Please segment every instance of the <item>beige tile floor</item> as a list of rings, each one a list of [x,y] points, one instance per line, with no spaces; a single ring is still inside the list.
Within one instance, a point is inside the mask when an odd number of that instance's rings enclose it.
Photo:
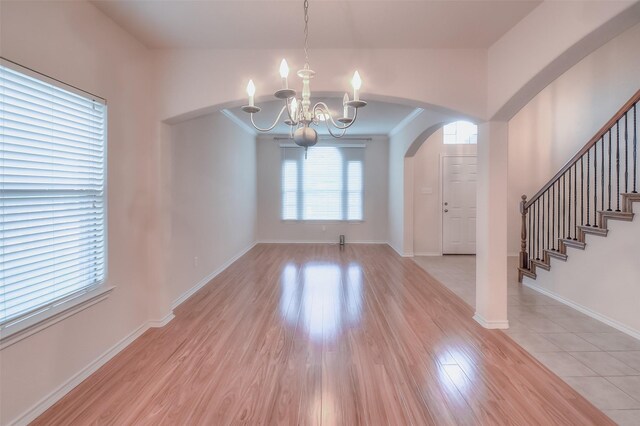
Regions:
[[[505,331],[511,338],[620,425],[640,425],[640,340],[635,339],[546,296],[520,285],[517,281],[517,258],[509,258],[508,313],[510,328]],[[417,263],[471,306],[475,306],[475,256],[414,257]]]

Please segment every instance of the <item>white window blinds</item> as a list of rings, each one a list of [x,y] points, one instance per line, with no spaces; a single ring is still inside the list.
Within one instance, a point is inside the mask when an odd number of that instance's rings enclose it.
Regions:
[[[363,221],[364,206],[363,185],[364,160],[365,146],[355,145],[342,147],[326,146],[317,146],[310,148],[305,159],[304,150],[297,147],[283,147],[282,168],[282,220]]]
[[[106,107],[102,101],[81,95],[59,84],[52,84],[45,78],[35,78],[35,73],[19,72],[3,62],[0,66],[0,325],[6,325],[32,315],[92,289],[104,281],[106,268],[105,235],[105,142]]]

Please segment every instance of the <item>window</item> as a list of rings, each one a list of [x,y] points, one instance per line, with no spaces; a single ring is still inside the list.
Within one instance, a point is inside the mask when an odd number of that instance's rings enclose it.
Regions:
[[[444,135],[443,144],[477,144],[477,127],[475,124],[465,121],[457,121],[444,126],[443,131]]]
[[[363,221],[363,162],[364,150],[362,145],[340,147],[317,146],[309,149],[305,160],[303,148],[283,147],[282,174],[282,220]]]
[[[45,317],[72,299],[77,304],[80,296],[94,290],[104,281],[106,272],[105,207],[105,139],[106,107],[104,102],[3,60],[0,66],[0,325],[3,329],[44,313]]]

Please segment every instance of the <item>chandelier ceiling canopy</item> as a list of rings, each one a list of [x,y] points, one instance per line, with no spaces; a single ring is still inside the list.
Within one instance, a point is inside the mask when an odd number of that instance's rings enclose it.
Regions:
[[[367,103],[359,98],[359,93],[362,83],[359,73],[355,71],[351,82],[353,90],[353,101],[346,92],[343,98],[343,116],[335,119],[326,103],[318,102],[311,107],[310,81],[316,73],[309,68],[308,45],[308,0],[304,0],[304,42],[305,66],[296,73],[302,80],[302,88],[301,99],[297,99],[297,92],[288,86],[289,66],[284,58],[280,65],[280,72],[282,88],[274,93],[275,97],[284,101],[284,105],[272,125],[266,128],[261,128],[254,123],[254,114],[258,113],[261,109],[255,105],[254,99],[256,88],[252,80],[248,80],[247,93],[249,97],[249,104],[242,107],[243,111],[250,114],[253,127],[260,132],[269,132],[275,128],[285,112],[287,115],[284,123],[290,127],[290,134],[296,144],[306,149],[316,144],[318,139],[318,133],[310,126],[316,126],[324,124],[333,138],[339,138],[345,135],[348,128],[354,124],[357,118],[359,108],[365,107]],[[354,110],[353,117],[349,117],[350,107]]]

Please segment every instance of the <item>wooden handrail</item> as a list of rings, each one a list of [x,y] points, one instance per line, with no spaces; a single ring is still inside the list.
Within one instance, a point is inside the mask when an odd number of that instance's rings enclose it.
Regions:
[[[615,125],[617,121],[621,119],[632,106],[640,100],[640,90],[638,90],[606,124],[591,138],[587,144],[558,171],[554,177],[550,180],[532,197],[527,201],[524,207],[527,210],[564,174],[583,156]]]

